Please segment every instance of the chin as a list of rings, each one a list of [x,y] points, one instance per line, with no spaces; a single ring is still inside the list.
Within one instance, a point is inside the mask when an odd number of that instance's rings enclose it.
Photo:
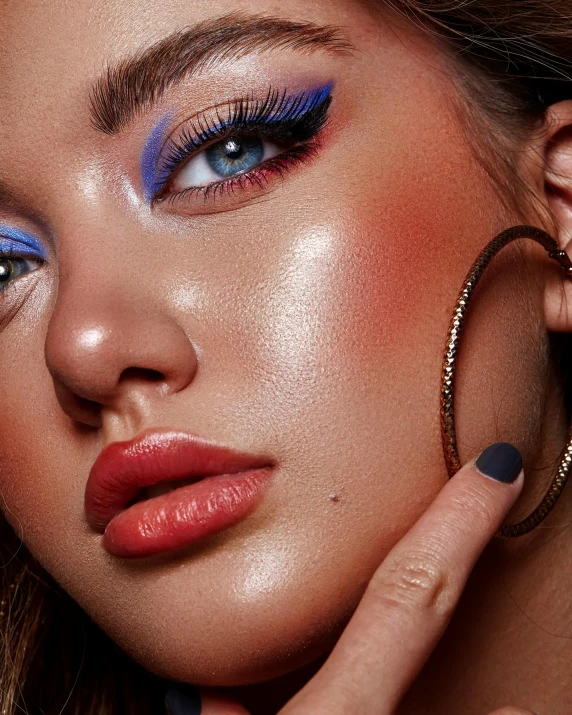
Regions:
[[[72,594],[99,625],[133,658],[150,671],[162,677],[203,686],[233,686],[253,684],[275,678],[311,663],[331,650],[360,599],[370,574],[362,573],[354,560],[332,552],[329,559],[309,554],[305,538],[293,545],[284,533],[280,539],[268,541],[261,532],[249,539],[206,545],[179,560],[145,566],[127,563],[113,574],[106,590],[102,584],[92,591]]]
[[[121,631],[109,633],[132,657],[148,670],[162,677],[203,686],[236,686],[254,684],[273,679],[302,667],[320,658],[332,649],[354,608],[345,608],[341,614],[322,609],[308,608],[293,595],[278,602],[273,598],[253,609],[247,604],[228,604],[224,608],[214,605],[209,614],[202,619],[186,618],[186,612],[174,604],[157,612],[151,622],[143,619],[134,624],[132,617],[129,630],[123,622]]]

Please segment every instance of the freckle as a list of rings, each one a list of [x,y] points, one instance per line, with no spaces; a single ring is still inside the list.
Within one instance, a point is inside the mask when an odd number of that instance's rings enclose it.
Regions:
[[[330,494],[328,498],[332,501],[335,502],[339,502],[339,496],[336,494]]]

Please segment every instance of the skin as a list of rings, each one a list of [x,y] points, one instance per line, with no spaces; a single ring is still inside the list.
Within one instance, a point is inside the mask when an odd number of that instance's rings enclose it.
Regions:
[[[208,687],[244,686],[231,692],[249,707],[265,693],[262,683],[324,659],[334,645],[382,559],[419,518],[446,482],[438,425],[440,364],[450,313],[467,269],[491,236],[514,223],[546,221],[565,249],[572,232],[571,103],[555,105],[546,132],[521,147],[520,169],[540,198],[523,216],[509,209],[475,155],[466,125],[454,108],[462,96],[445,55],[425,34],[356,0],[204,2],[41,2],[8,0],[0,10],[0,177],[20,200],[0,204],[0,220],[42,237],[51,257],[46,265],[13,284],[0,303],[0,481],[6,516],[44,567],[125,650],[155,673]],[[565,493],[543,530],[512,543],[494,543],[478,564],[450,628],[410,691],[404,712],[481,713],[511,702],[548,714],[571,709],[567,639],[572,631],[569,534],[553,527],[570,521],[570,495]],[[185,429],[241,451],[270,454],[279,466],[262,504],[246,521],[175,556],[132,563],[110,557],[84,519],[83,494],[91,465],[103,447],[151,428]],[[461,360],[458,412],[461,458],[467,461],[493,440],[514,442],[530,467],[550,463],[562,448],[566,433],[557,386],[543,352],[547,330],[567,330],[570,318],[560,276],[539,249],[531,247],[495,262],[476,301]],[[241,204],[228,198],[206,213],[200,203],[150,209],[144,198],[138,168],[145,137],[170,109],[183,119],[251,88],[314,86],[335,81],[331,118],[318,156]],[[89,88],[105,66],[187,25],[236,10],[341,26],[357,50],[351,58],[281,50],[253,55],[186,80],[114,138],[96,132],[89,122]],[[532,470],[510,522],[530,512],[552,472]],[[310,676],[305,670],[282,679],[261,713],[275,712]]]
[[[442,490],[435,501],[414,526],[389,553],[373,576],[359,605],[344,632],[323,667],[281,711],[279,715],[292,715],[360,712],[375,715],[395,712],[404,694],[446,626],[476,559],[520,493],[524,482],[523,470],[509,483],[502,485],[487,477],[471,461]],[[208,693],[202,695],[202,715],[246,715],[241,705]],[[530,715],[531,711],[513,707],[495,710],[491,715]]]

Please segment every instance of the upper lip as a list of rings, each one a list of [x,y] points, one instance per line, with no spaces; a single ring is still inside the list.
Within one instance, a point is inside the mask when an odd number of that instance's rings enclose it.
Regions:
[[[179,431],[148,431],[130,441],[112,443],[104,448],[92,466],[85,490],[85,511],[88,522],[95,530],[103,531],[112,518],[129,505],[142,489],[163,482],[183,479],[200,481],[204,477],[237,473],[274,466],[269,458],[237,452],[192,434]]]

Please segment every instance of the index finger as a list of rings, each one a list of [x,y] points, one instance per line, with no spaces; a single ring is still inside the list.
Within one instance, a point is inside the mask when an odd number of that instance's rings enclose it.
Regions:
[[[359,605],[343,634],[322,669],[280,713],[285,715],[358,712],[362,715],[392,713],[446,628],[469,575],[481,552],[497,530],[522,489],[523,477],[520,453],[508,443],[498,443],[486,449],[478,459],[465,466],[446,484],[430,507],[390,552],[373,576]]]

